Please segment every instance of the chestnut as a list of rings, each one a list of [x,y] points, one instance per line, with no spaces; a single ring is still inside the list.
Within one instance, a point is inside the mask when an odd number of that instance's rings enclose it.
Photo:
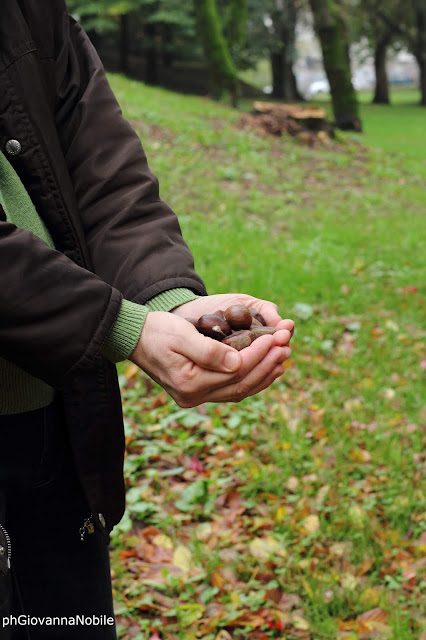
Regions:
[[[263,335],[271,335],[275,333],[276,329],[272,327],[266,326],[260,325],[262,326],[252,325],[250,329],[253,334],[255,339]]]
[[[249,310],[253,318],[257,320],[261,325],[266,326],[266,322],[263,316],[254,308],[250,307]]]
[[[247,330],[241,330],[233,333],[229,336],[222,340],[222,343],[230,346],[239,351],[249,346],[253,342],[254,338],[253,333]]]
[[[225,318],[228,323],[232,329],[237,330],[245,330],[249,329],[252,323],[252,316],[248,308],[243,305],[233,305],[225,310]]]
[[[220,340],[231,334],[231,328],[227,322],[219,316],[211,314],[206,314],[199,318],[196,325],[197,330],[202,334],[213,339]]]

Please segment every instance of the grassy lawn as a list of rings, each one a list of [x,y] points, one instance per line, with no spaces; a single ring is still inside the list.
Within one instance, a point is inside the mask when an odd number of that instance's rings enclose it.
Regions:
[[[242,291],[277,302],[284,317],[293,317],[298,324],[285,377],[265,393],[236,405],[208,405],[189,410],[180,409],[158,387],[127,362],[119,365],[128,449],[125,465],[129,509],[113,536],[111,558],[121,640],[218,640],[251,639],[360,640],[418,640],[425,621],[425,576],[426,526],[424,425],[426,416],[422,383],[426,363],[424,351],[424,228],[426,164],[417,150],[426,148],[425,111],[415,107],[363,107],[367,133],[358,143],[348,139],[337,148],[315,151],[286,138],[263,138],[237,128],[239,113],[205,99],[185,97],[111,75],[111,84],[125,113],[140,135],[154,173],[159,177],[162,197],[173,206],[210,293]]]

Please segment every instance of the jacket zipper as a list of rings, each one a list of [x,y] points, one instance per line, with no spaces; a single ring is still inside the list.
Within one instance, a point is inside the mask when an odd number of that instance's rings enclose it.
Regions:
[[[10,570],[11,564],[11,546],[10,537],[8,533],[4,527],[0,524],[0,529],[3,534],[6,541],[6,551],[8,567]]]
[[[95,533],[94,532],[94,525],[93,514],[91,513],[89,517],[84,519],[83,525],[80,527],[79,531],[81,542],[83,542],[85,538],[86,533],[91,534]]]

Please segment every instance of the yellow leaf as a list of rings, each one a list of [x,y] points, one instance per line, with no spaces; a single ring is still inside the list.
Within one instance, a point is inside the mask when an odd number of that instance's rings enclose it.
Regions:
[[[230,595],[230,599],[232,603],[237,605],[242,603],[241,602],[241,601],[239,593],[236,591],[232,591]]]
[[[292,445],[292,443],[287,441],[286,442],[282,442],[280,443],[280,447],[285,451],[289,451],[291,449]]]
[[[301,524],[307,533],[314,533],[320,529],[320,523],[318,515],[315,514],[311,514],[304,518]]]
[[[275,518],[277,522],[281,522],[288,514],[288,510],[286,506],[282,506],[277,509]]]
[[[381,589],[378,587],[368,587],[362,591],[360,595],[360,603],[363,608],[372,607],[376,607],[379,603],[381,593]]]
[[[175,550],[173,554],[173,565],[181,569],[183,572],[188,573],[190,570],[192,563],[192,556],[190,550],[183,545],[179,545]]]
[[[310,626],[308,621],[298,616],[294,616],[293,619],[292,623],[295,628],[296,629],[305,631],[309,630]]]
[[[171,538],[162,533],[157,535],[152,539],[153,544],[167,549],[171,549],[173,548],[173,544]]]
[[[358,448],[359,449],[354,449],[349,452],[349,456],[352,461],[362,463],[366,463],[371,461],[371,455],[367,450]]]

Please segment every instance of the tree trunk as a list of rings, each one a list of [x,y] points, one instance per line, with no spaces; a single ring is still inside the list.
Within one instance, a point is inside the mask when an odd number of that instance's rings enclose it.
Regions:
[[[273,97],[291,102],[302,100],[302,96],[298,93],[296,79],[293,70],[293,65],[295,57],[295,31],[297,19],[297,8],[295,0],[287,0],[282,6],[277,3],[278,7],[272,14],[272,18],[275,35],[275,44],[270,54],[271,65],[273,84]]]
[[[194,7],[201,41],[203,46],[206,59],[209,66],[213,84],[213,91],[215,96],[220,96],[223,90],[229,90],[233,106],[237,105],[238,76],[229,51],[225,38],[223,34],[215,0],[194,0]]]
[[[413,52],[419,65],[420,75],[421,106],[426,106],[426,8],[424,0],[413,0],[417,30],[415,46]]]
[[[227,43],[232,60],[236,68],[238,68],[242,50],[245,44],[247,31],[246,31],[248,15],[247,0],[230,0],[225,14],[223,26],[223,33]]]
[[[421,57],[419,56],[417,59],[420,71],[420,79],[419,81],[421,94],[421,98],[420,105],[422,106],[426,106],[426,61],[425,56]]]
[[[129,70],[128,59],[129,28],[129,18],[128,14],[124,14],[120,16],[119,25],[119,69],[123,74],[127,74]]]
[[[390,104],[389,95],[389,90],[386,66],[386,57],[387,49],[391,37],[385,36],[376,43],[374,54],[375,78],[376,78],[375,91],[373,99],[373,103],[378,104]]]
[[[324,68],[329,82],[332,100],[333,111],[337,126],[341,129],[358,131],[362,130],[356,93],[352,85],[348,41],[346,28],[341,9],[336,0],[309,0],[314,17],[315,28],[321,44]]]
[[[272,96],[277,99],[284,99],[284,54],[283,50],[279,51],[270,51],[270,59],[272,75]]]
[[[158,56],[155,38],[156,34],[156,25],[148,23],[144,27],[144,36],[145,68],[145,83],[152,85],[158,85]]]

